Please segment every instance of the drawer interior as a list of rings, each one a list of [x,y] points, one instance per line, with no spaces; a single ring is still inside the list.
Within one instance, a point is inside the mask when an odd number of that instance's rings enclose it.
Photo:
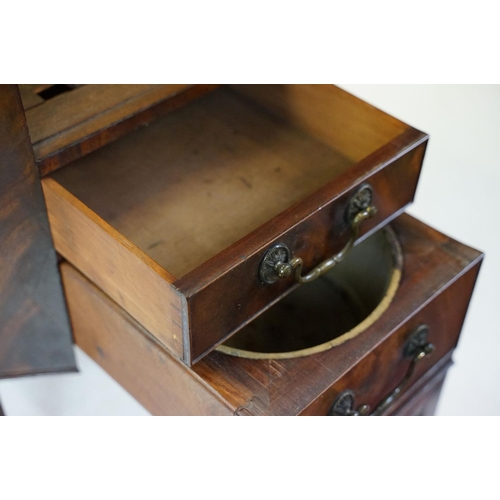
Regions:
[[[316,191],[327,183],[347,173],[351,166],[408,130],[406,125],[333,86],[313,85],[247,85],[241,86],[223,86],[193,101],[150,124],[52,173],[51,177],[175,278],[182,277],[272,218]]]

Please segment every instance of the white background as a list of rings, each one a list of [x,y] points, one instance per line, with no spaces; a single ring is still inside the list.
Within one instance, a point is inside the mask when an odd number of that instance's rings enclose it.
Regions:
[[[497,310],[500,306],[500,235],[499,209],[500,173],[500,86],[436,85],[342,85],[343,88],[411,125],[431,135],[415,203],[408,212],[459,241],[484,251],[486,255],[459,344],[454,356],[456,364],[449,372],[438,408],[438,415],[500,415],[500,326]],[[11,415],[148,415],[146,411],[87,356],[77,349],[77,358],[80,374],[51,375],[0,381],[0,396],[6,412]]]

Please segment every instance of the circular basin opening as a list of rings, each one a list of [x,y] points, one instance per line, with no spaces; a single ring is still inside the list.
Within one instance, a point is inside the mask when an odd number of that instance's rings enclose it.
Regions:
[[[400,282],[402,265],[402,253],[400,245],[393,231],[388,227],[383,230],[378,231],[352,249],[345,259],[330,272],[311,283],[300,286],[239,331],[216,349],[230,355],[258,359],[278,359],[298,357],[317,353],[339,345],[359,334],[373,324],[388,307],[394,296]]]

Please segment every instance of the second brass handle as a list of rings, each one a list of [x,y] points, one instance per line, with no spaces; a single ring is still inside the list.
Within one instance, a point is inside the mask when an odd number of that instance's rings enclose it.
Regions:
[[[386,409],[388,409],[406,387],[413,373],[418,362],[430,354],[434,351],[434,345],[431,343],[427,343],[419,349],[415,354],[408,370],[404,378],[398,386],[385,398],[379,403],[371,415],[376,416],[383,414]]]
[[[365,415],[380,416],[392,405],[407,386],[413,374],[417,364],[423,359],[431,354],[435,349],[433,344],[427,341],[429,331],[429,327],[424,324],[418,327],[410,336],[405,347],[405,357],[411,358],[411,362],[404,377],[396,388],[378,404],[372,413],[370,413],[370,407],[366,404],[362,404],[356,408],[353,391],[347,390],[340,394],[335,401],[330,413],[333,416],[360,416]]]
[[[274,246],[268,249],[261,262],[259,270],[259,275],[262,282],[268,284],[274,283],[280,279],[284,279],[294,275],[297,282],[301,284],[309,283],[323,275],[329,271],[344,259],[354,245],[359,235],[360,226],[362,222],[375,216],[377,212],[376,208],[372,203],[372,187],[364,183],[350,199],[346,211],[346,216],[350,229],[350,236],[348,241],[341,251],[317,265],[315,268],[305,275],[302,274],[303,266],[303,260],[299,257],[295,257],[291,258],[290,252],[287,246],[281,243]]]

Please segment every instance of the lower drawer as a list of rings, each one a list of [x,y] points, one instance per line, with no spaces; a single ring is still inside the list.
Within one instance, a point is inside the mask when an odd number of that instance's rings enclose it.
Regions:
[[[283,321],[277,323],[271,312],[262,316],[240,345],[236,342],[210,354],[190,369],[172,356],[145,330],[124,311],[68,264],[63,264],[61,270],[77,344],[119,382],[153,414],[282,415],[381,414],[408,413],[413,393],[428,374],[447,363],[457,342],[482,258],[480,253],[456,242],[407,215],[402,215],[391,225],[401,245],[403,257],[387,282],[388,293],[380,295],[380,304],[370,313],[359,317],[360,324],[352,327],[353,319],[345,320],[345,308],[334,309],[330,324],[325,310],[333,309],[333,304],[325,301],[319,286],[317,296],[307,297],[301,287],[286,298],[282,311]],[[370,285],[382,267],[375,262],[364,283],[375,290],[370,296],[377,296],[375,284]],[[262,336],[281,336],[286,340],[280,343],[262,341]],[[302,334],[296,345],[288,339],[292,330]],[[367,259],[363,259],[350,271],[354,277]],[[354,290],[352,299],[363,302],[363,292]],[[346,296],[347,286],[337,294],[340,305]],[[301,318],[305,322],[301,328],[293,327]],[[413,407],[416,413],[423,411],[418,405]]]
[[[448,370],[453,363],[451,360],[451,352],[437,363],[419,380],[415,384],[412,388],[404,393],[388,410],[387,415],[402,416],[431,416],[435,414],[441,392]]]

